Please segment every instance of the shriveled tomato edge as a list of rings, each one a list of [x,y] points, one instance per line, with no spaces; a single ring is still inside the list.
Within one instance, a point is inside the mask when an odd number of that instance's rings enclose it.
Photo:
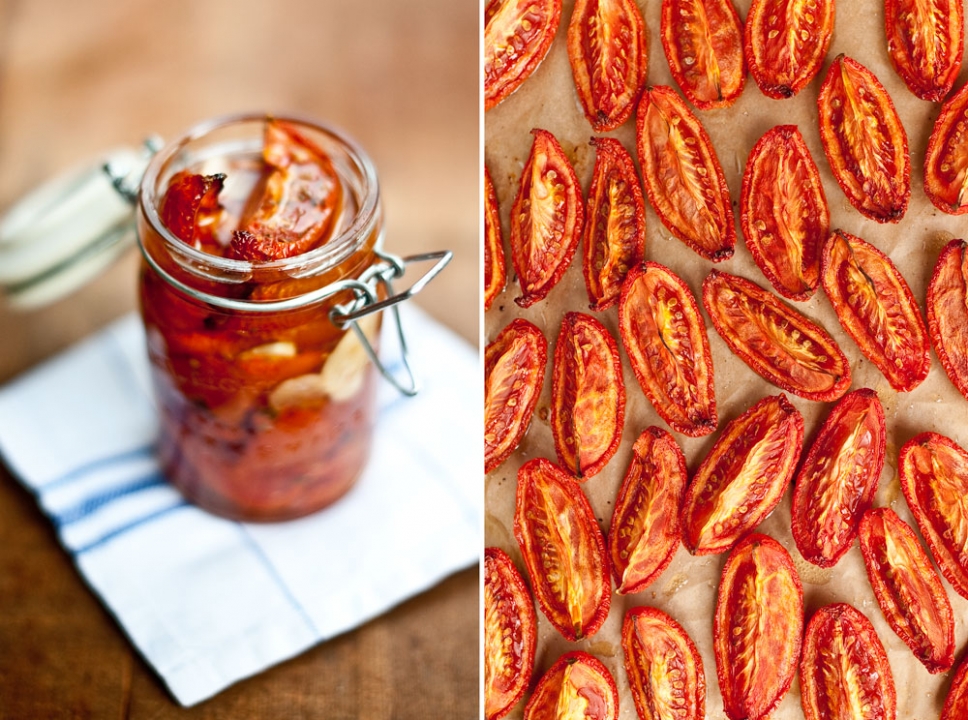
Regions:
[[[651,573],[628,587],[623,587],[622,575],[624,568],[620,570],[613,551],[618,547],[619,513],[628,501],[628,495],[632,492],[631,471],[638,458],[637,452],[633,451],[628,469],[620,487],[612,515],[607,541],[610,557],[612,572],[616,587],[616,593],[622,595],[631,595],[642,591],[658,578],[665,570],[671,562],[681,541],[680,515],[688,474],[684,455],[678,443],[670,433],[656,426],[650,426],[641,433],[635,444],[647,437],[651,437],[650,448],[660,441],[671,442],[678,469],[684,481],[683,491],[680,495],[678,506],[670,520],[675,526],[676,540],[665,550],[662,558]]]
[[[687,425],[671,417],[648,380],[634,363],[629,362],[643,392],[659,416],[674,430],[690,437],[701,437],[714,432],[718,424],[712,356],[707,335],[707,329],[697,302],[688,285],[668,267],[652,261],[647,261],[640,267],[633,268],[626,277],[619,302],[619,327],[622,343],[627,347],[631,342],[625,329],[626,304],[629,291],[636,280],[647,271],[653,270],[664,275],[673,283],[680,287],[684,296],[691,301],[691,312],[701,325],[702,351],[702,358],[694,358],[695,363],[702,362],[709,377],[710,395],[709,400],[709,412],[711,416],[707,424],[697,425],[691,424]]]
[[[785,286],[767,261],[760,239],[760,233],[755,230],[752,207],[753,175],[757,161],[778,141],[796,146],[806,161],[813,193],[819,194],[822,204],[823,225],[825,232],[829,232],[829,212],[818,169],[796,125],[780,125],[769,130],[758,140],[750,152],[746,165],[741,186],[740,217],[741,229],[746,245],[758,267],[777,293],[792,301],[806,301],[815,293],[819,286],[819,266],[817,282],[802,292],[793,292]]]
[[[487,350],[503,339],[505,333],[523,333],[533,337],[537,352],[537,364],[539,371],[540,385],[522,414],[522,422],[515,441],[511,444],[505,452],[492,457],[491,461],[485,463],[485,473],[489,473],[501,466],[518,446],[529,428],[531,423],[544,380],[547,363],[547,341],[539,328],[532,323],[522,318],[516,318],[509,323],[485,349],[485,359],[487,354]]]
[[[680,523],[683,544],[693,556],[719,554],[730,550],[775,510],[781,500],[796,468],[797,462],[802,452],[804,426],[802,414],[782,394],[764,397],[727,424],[709,452],[700,464],[687,488],[683,499]],[[722,443],[732,444],[753,418],[769,404],[776,402],[786,414],[781,423],[787,425],[786,434],[792,429],[793,437],[788,449],[793,455],[787,472],[783,475],[776,475],[771,482],[784,486],[784,492],[778,494],[774,501],[767,503],[754,518],[744,523],[727,538],[713,545],[701,546],[692,544],[690,528],[695,510],[698,505],[698,498],[708,481],[706,470],[709,463],[718,463],[721,457],[718,452]]]
[[[808,544],[808,540],[818,529],[806,526],[804,514],[811,501],[815,501],[814,488],[806,485],[805,479],[811,475],[818,461],[830,459],[825,446],[847,414],[854,411],[855,407],[869,402],[876,421],[877,432],[874,441],[872,470],[867,479],[868,490],[859,500],[858,507],[869,508],[874,500],[885,459],[886,439],[886,427],[883,406],[875,390],[862,388],[853,391],[844,396],[826,417],[796,475],[791,506],[791,530],[797,548],[805,560],[821,568],[833,567],[850,548],[857,534],[860,514],[856,519],[848,540],[829,558],[814,555]]]
[[[779,388],[805,399],[826,402],[839,399],[847,390],[852,382],[849,362],[841,349],[825,329],[757,284],[744,278],[720,271],[714,268],[703,282],[703,304],[717,332],[733,353],[758,375]],[[738,284],[744,293],[764,303],[779,309],[780,313],[788,317],[796,317],[801,319],[803,324],[811,328],[815,338],[819,338],[836,356],[843,369],[843,373],[830,389],[820,392],[812,392],[796,387],[784,378],[761,372],[755,367],[757,363],[753,355],[740,345],[721,327],[712,296],[714,282],[727,282],[718,278],[722,276],[731,279],[733,284]]]
[[[628,186],[634,208],[635,222],[639,230],[638,251],[630,269],[643,261],[646,241],[646,227],[645,204],[641,182],[635,168],[630,154],[618,140],[608,137],[593,137],[589,143],[596,148],[596,158],[591,186],[589,191],[585,215],[586,220],[583,231],[583,273],[591,310],[597,312],[606,310],[618,303],[620,294],[615,294],[610,298],[597,298],[592,286],[595,273],[592,266],[595,246],[591,234],[593,224],[590,220],[595,214],[596,209],[592,204],[598,193],[598,187],[612,164],[617,168]]]
[[[518,239],[515,229],[518,224],[512,220],[520,213],[520,204],[522,200],[522,188],[525,175],[530,172],[534,158],[535,149],[539,141],[544,142],[549,155],[553,155],[556,161],[555,167],[565,186],[566,196],[572,196],[574,213],[574,228],[570,235],[562,239],[564,250],[552,274],[544,284],[529,293],[522,288],[522,295],[514,300],[521,308],[526,308],[544,299],[558,283],[572,262],[583,232],[584,220],[584,201],[581,188],[573,166],[555,136],[546,130],[535,128],[531,132],[535,139],[519,180],[519,190],[513,203],[511,212],[512,222],[511,234],[512,252],[512,263],[520,283],[525,274],[524,268],[519,265],[518,254],[514,246]]]
[[[509,82],[503,82],[499,91],[493,94],[489,93],[485,79],[484,98],[486,112],[492,109],[514,92],[532,75],[547,55],[558,29],[562,8],[562,0],[541,0],[542,3],[551,7],[552,12],[540,38],[540,42],[535,49],[530,61],[526,64],[515,80]],[[495,90],[492,83],[491,91]]]
[[[504,289],[506,285],[506,263],[503,246],[503,234],[501,228],[497,195],[489,171],[485,165],[485,217],[490,219],[491,226],[497,244],[490,248],[491,256],[492,283],[485,287],[484,306],[485,312],[490,308],[494,300]],[[485,242],[489,243],[490,239],[485,232]]]
[[[685,97],[699,110],[708,110],[726,108],[733,105],[744,89],[747,73],[747,63],[743,48],[743,25],[732,0],[719,0],[732,18],[738,37],[741,80],[735,92],[722,96],[720,100],[708,101],[699,100],[685,81],[685,76],[681,71],[677,52],[671,38],[676,34],[675,22],[672,15],[674,9],[672,0],[665,0],[661,3],[660,26],[660,38],[671,74]]]
[[[641,606],[628,609],[623,622],[621,636],[624,664],[627,676],[631,677],[633,673],[634,663],[630,662],[631,650],[634,646],[630,641],[635,632],[635,623],[639,617],[646,616],[666,624],[676,634],[683,640],[695,668],[697,681],[695,691],[696,705],[700,715],[686,720],[700,720],[705,714],[706,689],[705,674],[702,657],[692,639],[683,627],[670,615],[655,607]],[[634,686],[629,682],[630,689],[636,709],[640,718],[648,716],[640,707],[642,700],[634,691]]]
[[[495,713],[486,716],[486,720],[498,720],[506,716],[521,699],[530,683],[534,668],[537,638],[537,618],[531,594],[519,571],[508,554],[499,547],[486,547],[485,552],[485,567],[489,560],[496,563],[503,578],[511,587],[522,630],[524,641],[522,645],[522,665],[525,669],[516,680],[517,687],[507,703]]]
[[[861,550],[870,584],[883,616],[895,633],[911,650],[914,655],[932,675],[949,670],[954,663],[954,622],[952,609],[940,579],[936,573],[926,552],[919,543],[913,530],[889,507],[869,508],[861,519],[858,532]],[[916,549],[914,559],[919,573],[930,587],[932,599],[939,616],[947,620],[944,627],[946,642],[945,647],[932,647],[931,655],[925,656],[919,651],[916,638],[902,625],[894,620],[896,615],[912,618],[911,607],[897,605],[888,593],[884,582],[877,573],[878,562],[872,544],[873,520],[876,516],[886,525],[890,525],[894,532],[905,537]]]
[[[945,446],[964,457],[968,457],[968,453],[948,437],[928,430],[919,434],[903,445],[899,453],[898,467],[902,492],[925,541],[942,575],[959,595],[968,599],[968,569],[962,567],[950,553],[936,533],[923,508],[918,500],[913,478],[908,471],[908,456],[916,447],[931,444]]]
[[[595,656],[581,650],[574,650],[564,654],[543,674],[525,708],[523,716],[525,720],[530,720],[533,706],[536,701],[554,676],[563,670],[564,666],[579,663],[586,665],[602,676],[605,681],[604,689],[611,697],[616,712],[614,716],[607,715],[597,720],[616,720],[619,716],[619,697],[617,687],[614,678],[605,665]]]
[[[727,640],[723,637],[719,610],[729,602],[727,580],[730,586],[735,578],[735,566],[744,559],[739,556],[747,551],[747,547],[756,544],[768,545],[774,550],[780,549],[781,564],[792,579],[799,605],[799,625],[790,637],[794,648],[792,666],[788,675],[782,682],[775,698],[759,718],[752,718],[748,720],[766,720],[777,707],[789,691],[801,657],[803,630],[803,592],[802,583],[788,551],[778,542],[771,537],[761,533],[752,533],[739,542],[728,556],[724,565],[718,590],[713,626],[713,650],[717,673],[717,680],[723,696],[724,710],[729,717],[725,688],[731,688],[729,672],[732,666]],[[731,718],[731,720],[743,720],[743,718]],[[728,656],[721,660],[720,655]]]
[[[885,0],[884,6],[885,32],[889,59],[894,70],[913,94],[920,99],[932,102],[941,102],[950,91],[961,69],[964,46],[964,15],[962,0],[955,0],[948,2],[949,8],[954,10],[955,18],[951,25],[956,31],[953,36],[954,42],[950,52],[945,81],[941,86],[924,86],[910,69],[913,64],[912,58],[902,57],[906,43],[893,31],[900,8],[898,0]]]
[[[561,329],[555,347],[552,376],[552,396],[558,399],[564,391],[564,367],[566,347],[562,340],[566,337],[566,331],[570,335],[575,325],[580,322],[589,326],[602,337],[610,353],[611,377],[618,390],[618,401],[612,438],[611,442],[599,459],[586,468],[576,467],[577,473],[572,473],[581,483],[598,474],[613,457],[619,445],[624,425],[626,397],[621,361],[616,340],[602,323],[590,315],[577,312],[568,312],[562,320]],[[560,436],[556,422],[552,422],[553,437],[559,464],[570,471],[566,462],[564,446],[564,438]],[[580,454],[580,449],[575,448],[576,459]]]
[[[938,315],[937,304],[938,284],[943,264],[949,262],[949,256],[953,253],[963,253],[968,252],[968,243],[960,239],[954,239],[943,248],[936,263],[927,289],[926,306],[927,324],[931,342],[948,378],[961,394],[968,400],[968,377],[960,376],[949,354],[947,340],[941,331]],[[968,355],[968,337],[965,337],[966,355]]]
[[[534,458],[519,468],[513,533],[521,550],[536,599],[544,615],[566,640],[573,642],[593,636],[600,628],[608,614],[611,601],[611,588],[609,560],[603,535],[590,504],[577,482],[563,470],[549,460],[542,458]],[[548,472],[554,476],[569,497],[578,522],[584,525],[586,535],[591,537],[596,551],[602,559],[602,575],[597,579],[601,582],[603,590],[592,619],[583,627],[581,636],[576,636],[572,628],[558,622],[546,604],[546,599],[538,589],[542,585],[534,579],[541,578],[539,569],[526,551],[525,530],[520,517],[521,499],[533,468],[538,468],[534,472]]]
[[[952,680],[941,712],[940,720],[963,720],[968,714],[968,656],[965,656],[959,663]]]
[[[923,188],[926,196],[936,208],[950,215],[962,215],[968,212],[968,203],[953,207],[942,198],[939,193],[945,187],[936,176],[934,169],[942,160],[948,133],[942,133],[943,130],[949,130],[968,109],[968,82],[955,93],[945,100],[932,128],[925,153],[923,167]]]
[[[736,234],[732,209],[732,202],[722,167],[710,138],[700,121],[673,89],[668,86],[656,85],[645,88],[636,110],[636,144],[643,177],[643,184],[650,203],[663,225],[675,237],[703,258],[715,263],[727,260],[733,256],[736,242]],[[690,124],[694,124],[699,140],[707,149],[711,159],[712,170],[720,191],[719,199],[721,206],[715,214],[723,225],[722,247],[713,253],[708,252],[692,239],[673,229],[667,219],[659,209],[654,188],[645,164],[642,160],[645,133],[644,108],[653,93],[670,96],[680,114]]]
[[[911,164],[907,135],[889,93],[870,70],[850,57],[842,53],[834,59],[829,67],[817,98],[818,114],[820,118],[820,136],[827,160],[833,176],[850,204],[860,213],[866,217],[879,223],[897,223],[903,218],[908,208],[911,192],[910,174]],[[895,176],[890,179],[896,202],[893,214],[885,215],[866,209],[855,196],[844,178],[846,170],[839,167],[832,161],[831,146],[834,142],[824,130],[823,118],[831,115],[824,105],[835,70],[841,63],[845,63],[856,69],[867,77],[886,100],[888,108],[900,130],[899,135],[903,163],[899,185]]]
[[[821,257],[821,282],[841,325],[863,354],[881,373],[897,392],[907,392],[914,389],[924,381],[930,369],[930,340],[919,306],[908,284],[890,258],[872,244],[858,237],[839,229],[834,229],[825,242]],[[914,346],[913,332],[908,334],[909,353],[919,355],[920,369],[904,383],[899,382],[892,369],[888,375],[884,368],[891,369],[891,365],[883,355],[883,350],[873,342],[873,335],[862,321],[845,302],[835,277],[837,269],[831,266],[831,255],[834,239],[838,234],[848,244],[862,245],[871,250],[874,256],[881,260],[900,293],[899,302],[908,304],[904,315],[906,319],[914,318],[916,325],[915,330],[920,330],[923,340],[919,349]],[[863,328],[863,334],[857,327]]]

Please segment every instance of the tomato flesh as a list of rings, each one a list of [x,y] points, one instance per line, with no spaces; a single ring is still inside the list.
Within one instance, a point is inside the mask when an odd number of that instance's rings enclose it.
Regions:
[[[543,675],[525,709],[524,720],[618,720],[619,700],[614,678],[601,661],[584,651],[572,651],[564,655]]]
[[[924,100],[935,102],[943,100],[950,90],[960,70],[964,44],[964,12],[961,0],[884,0],[885,24],[888,52],[893,66],[913,94]]]
[[[940,720],[960,720],[968,715],[968,659],[963,659],[959,665],[950,686],[942,711]]]
[[[486,311],[490,308],[494,300],[504,289],[506,282],[506,270],[497,196],[489,173],[486,167],[484,175],[485,183],[484,191],[485,215],[484,276],[484,305]]]
[[[226,175],[222,174],[205,176],[183,171],[172,177],[161,203],[159,211],[162,222],[174,235],[187,244],[199,249],[210,250],[217,245],[214,235],[214,229],[222,210],[218,197],[222,189]],[[220,254],[218,250],[214,250],[214,254]]]
[[[968,133],[965,128],[964,120],[968,111],[968,83],[945,101],[932,129],[924,159],[924,189],[928,198],[937,208],[949,214],[960,215],[968,212]]]
[[[968,255],[966,242],[957,239],[950,242],[939,255],[927,292],[927,321],[931,339],[938,357],[950,380],[964,397],[968,400]]]

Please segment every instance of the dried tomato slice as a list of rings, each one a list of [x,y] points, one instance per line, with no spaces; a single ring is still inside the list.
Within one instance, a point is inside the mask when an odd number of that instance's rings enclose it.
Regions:
[[[620,335],[634,372],[643,391],[662,419],[678,432],[695,437],[710,434],[718,425],[712,359],[705,326],[697,304],[688,286],[668,268],[653,262],[646,262],[643,267],[634,268],[629,274],[623,287],[619,308]]]
[[[510,243],[513,264],[524,295],[514,300],[522,307],[527,307],[543,299],[561,278],[574,256],[583,229],[584,215],[581,188],[572,166],[555,137],[545,130],[533,129],[534,141],[521,176],[519,192],[512,206]]]
[[[829,231],[829,212],[819,173],[802,136],[796,126],[784,125],[772,128],[754,145],[747,162],[742,184],[740,222],[746,244],[758,266],[777,292],[790,300],[801,301],[808,299],[820,284],[820,253]]]
[[[928,288],[926,305],[928,329],[937,355],[949,378],[962,395],[968,398],[968,251],[968,245],[961,239],[951,241],[940,253]]]
[[[591,309],[595,311],[606,310],[618,301],[622,285],[629,270],[643,261],[645,242],[645,206],[640,183],[631,156],[618,140],[611,138],[593,138],[591,142],[597,152],[585,217],[583,271]]]
[[[166,190],[159,209],[159,215],[164,225],[178,238],[187,244],[201,250],[206,245],[218,245],[213,232],[222,209],[218,197],[222,189],[226,175],[222,174],[205,176],[183,171],[173,176]],[[216,250],[214,254],[221,254],[221,250]]]
[[[910,165],[907,136],[888,93],[874,75],[866,67],[850,58],[840,54],[829,67],[818,98],[818,106],[821,138],[828,161],[834,176],[850,203],[863,215],[878,222],[898,222],[906,212],[910,195]]]
[[[715,609],[713,637],[717,674],[726,714],[732,720],[762,720],[779,704],[791,685],[800,655],[803,620],[803,601],[802,586],[789,554],[779,543],[765,535],[754,533],[741,542],[727,558],[723,571]]]
[[[512,93],[535,71],[547,54],[558,28],[562,7],[562,0],[488,0],[485,6],[484,55],[484,89],[485,111],[490,110]]]
[[[498,204],[496,193],[489,172],[485,166],[484,178],[485,182],[484,199],[485,242],[484,247],[484,305],[485,311],[489,309],[494,300],[504,289],[506,282],[506,270]]]
[[[486,720],[497,720],[505,716],[521,698],[530,682],[535,660],[537,619],[531,596],[523,579],[509,556],[500,548],[490,547],[485,549],[484,620],[484,691]]]
[[[824,288],[844,329],[863,353],[884,375],[895,390],[910,391],[922,382],[930,369],[930,348],[927,330],[916,301],[908,285],[890,259],[871,244],[846,232],[835,230],[825,243],[822,260],[822,280]]]
[[[646,79],[648,61],[645,24],[639,6],[632,0],[576,0],[567,35],[567,48],[576,88],[586,116],[596,132],[604,132],[616,129],[629,118],[640,95]]]
[[[676,93],[668,86],[657,86],[645,89],[637,111],[637,146],[646,192],[661,221],[673,235],[705,258],[713,262],[719,262],[732,257],[736,238],[730,195],[720,163],[708,135],[698,119]]]
[[[744,51],[750,73],[764,95],[776,99],[790,98],[800,92],[818,73],[831,42],[835,15],[834,0],[817,0],[809,5],[790,0],[753,0],[746,18],[744,38]]]
[[[583,651],[572,651],[560,657],[542,677],[524,711],[524,720],[618,720],[619,698],[614,679],[602,662],[595,657]]]
[[[761,377],[789,392],[809,400],[830,401],[842,396],[851,383],[849,362],[836,343],[825,330],[751,281],[713,269],[703,284],[703,304],[716,330],[733,352]]]
[[[862,613],[844,602],[823,607],[814,614],[807,627],[800,668],[801,704],[806,720],[826,720],[833,718],[862,717],[866,720],[894,720],[896,712],[895,689],[887,656],[872,624]]]
[[[819,431],[813,444],[796,477],[791,509],[793,537],[800,553],[807,561],[824,568],[834,566],[848,550],[856,536],[860,517],[872,505],[884,463],[886,436],[884,410],[876,392],[864,387],[845,395],[831,411]]]
[[[968,716],[968,657],[961,661],[952,680],[942,711],[940,720],[961,720]]]
[[[780,501],[791,479],[802,449],[803,437],[803,418],[783,394],[764,398],[728,424],[696,472],[683,500],[681,521],[683,542],[692,554],[701,555],[725,552],[769,515]]]
[[[924,100],[935,102],[943,100],[950,90],[960,70],[964,45],[963,29],[964,13],[961,0],[884,0],[885,24],[888,51],[893,66],[913,94]]]
[[[592,316],[570,311],[563,318],[554,353],[552,403],[552,430],[559,463],[582,481],[599,473],[613,456],[618,447],[624,422],[625,390],[617,344],[606,328]]]
[[[632,594],[640,592],[650,585],[667,567],[680,543],[681,535],[679,515],[688,478],[684,455],[674,438],[666,431],[654,426],[646,429],[635,442],[631,461],[619,491],[611,521],[607,545],[609,550],[613,575],[619,594]]]
[[[746,79],[746,68],[743,50],[743,28],[737,12],[731,0],[663,0],[661,12],[661,39],[673,78],[693,105],[703,110],[730,106],[741,93]]]
[[[640,718],[654,720],[665,718],[680,720],[702,720],[705,716],[705,680],[702,659],[694,643],[680,624],[667,614],[655,608],[639,607],[630,609],[624,619],[622,630],[622,644],[626,671],[633,700]]]
[[[900,451],[899,466],[902,491],[921,532],[942,574],[959,594],[968,599],[968,453],[947,437],[933,432],[925,432],[908,441]]]
[[[949,214],[960,215],[968,212],[968,134],[964,130],[964,121],[968,113],[968,84],[966,84],[945,101],[935,122],[929,139],[924,162],[924,190],[930,201],[939,209]]]
[[[536,598],[544,614],[566,639],[573,642],[596,634],[608,614],[611,592],[608,563],[603,536],[590,505],[577,482],[555,464],[543,458],[537,458],[524,464],[519,471],[514,524],[514,534],[520,546]]]
[[[860,523],[859,534],[861,548],[870,582],[882,613],[894,631],[931,673],[935,674],[950,669],[954,661],[954,622],[952,608],[940,579],[912,529],[889,507],[867,510]]]
[[[547,342],[540,330],[527,320],[518,318],[505,327],[485,350],[485,472],[490,472],[502,464],[520,442],[528,428],[542,387],[547,359]]]

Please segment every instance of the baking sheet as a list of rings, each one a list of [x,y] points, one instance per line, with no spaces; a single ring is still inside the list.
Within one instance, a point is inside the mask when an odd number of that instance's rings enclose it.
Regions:
[[[926,290],[939,250],[953,237],[968,237],[968,219],[949,216],[935,209],[923,194],[922,159],[940,104],[918,100],[894,72],[887,54],[882,3],[838,0],[833,41],[819,75],[793,99],[773,100],[764,96],[749,76],[741,96],[731,108],[696,112],[709,134],[721,162],[736,210],[745,162],[754,143],[775,124],[797,124],[819,169],[831,214],[831,226],[862,237],[889,255],[907,280],[923,311]],[[525,317],[541,328],[549,342],[549,365],[536,414],[522,445],[502,466],[486,477],[486,545],[504,548],[523,572],[524,565],[512,532],[517,469],[531,457],[556,458],[549,422],[551,357],[563,314],[569,310],[590,312],[581,269],[581,248],[558,286],[541,302],[524,311],[512,301],[521,293],[510,264],[508,215],[536,126],[552,131],[572,160],[586,195],[590,184],[595,150],[587,144],[593,133],[579,106],[567,57],[565,34],[574,2],[565,0],[559,32],[545,61],[517,92],[485,115],[485,159],[494,181],[500,206],[509,274],[508,286],[484,317],[487,343],[514,317]],[[910,207],[900,223],[885,226],[865,218],[850,206],[829,170],[818,132],[816,99],[827,68],[838,53],[846,53],[868,67],[888,89],[907,133],[912,166]],[[613,594],[609,617],[597,635],[577,643],[566,642],[540,613],[534,683],[562,653],[580,648],[598,656],[611,671],[619,687],[621,718],[636,718],[623,665],[619,631],[627,609],[641,604],[663,608],[683,625],[702,654],[706,680],[708,718],[725,718],[712,651],[712,616],[725,554],[694,559],[681,545],[668,569],[644,592],[629,596]],[[896,393],[843,331],[821,287],[810,301],[790,304],[828,330],[851,361],[853,388],[872,387],[885,405],[888,454],[874,505],[893,507],[906,522],[914,524],[897,480],[897,450],[919,431],[936,430],[968,448],[968,403],[951,384],[933,351],[929,377],[911,393]],[[843,601],[854,605],[870,619],[887,651],[897,691],[897,718],[938,718],[954,671],[931,676],[886,623],[874,599],[857,542],[835,567],[824,571],[801,559],[790,533],[790,488],[778,508],[757,528],[780,541],[790,551],[803,582],[806,617],[825,604]],[[780,392],[732,355],[703,312],[713,355],[720,426],[716,433],[696,440],[675,432],[692,474],[726,424],[764,396]],[[582,485],[606,535],[615,499],[637,436],[650,424],[669,429],[647,402],[621,350],[628,404],[620,449],[602,473]],[[698,300],[702,281],[713,266],[671,236],[648,206],[646,258],[666,264],[686,281]],[[649,83],[674,85],[659,39],[660,0],[639,2],[649,33]],[[771,289],[743,243],[736,212],[738,242],[734,258],[715,266]],[[812,402],[787,394],[805,418],[805,453],[832,404]],[[956,617],[956,664],[963,657],[968,633],[968,603],[943,580]],[[772,716],[773,720],[803,719],[798,679]],[[636,158],[634,117],[613,133]],[[593,313],[619,341],[616,306],[602,313]],[[749,0],[738,0],[737,9],[745,19]],[[521,719],[524,705],[521,701],[508,716]],[[955,87],[960,87],[968,76],[964,66]]]

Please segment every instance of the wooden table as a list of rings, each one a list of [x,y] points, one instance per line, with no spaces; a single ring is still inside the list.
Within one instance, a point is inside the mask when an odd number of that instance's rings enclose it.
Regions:
[[[291,111],[326,120],[349,130],[372,155],[380,172],[388,229],[387,249],[403,254],[446,247],[456,251],[452,265],[417,301],[473,343],[478,339],[478,6],[474,3],[428,0],[400,3],[391,0],[242,2],[238,0],[91,2],[0,0],[0,211],[41,180],[119,144],[137,145],[150,131],[169,138],[204,118],[244,110]],[[249,680],[190,710],[180,708],[82,581],[31,497],[0,467],[0,718],[249,718],[472,718],[478,709],[478,570],[469,568],[370,623]],[[46,309],[17,314],[0,299],[0,383],[135,308],[136,251],[132,251],[88,287]]]

